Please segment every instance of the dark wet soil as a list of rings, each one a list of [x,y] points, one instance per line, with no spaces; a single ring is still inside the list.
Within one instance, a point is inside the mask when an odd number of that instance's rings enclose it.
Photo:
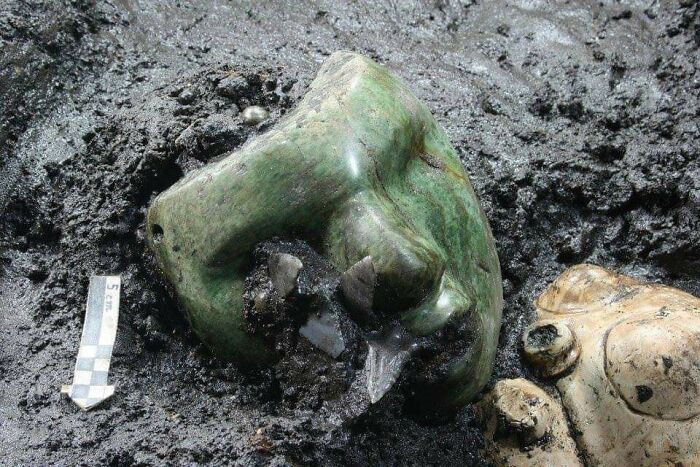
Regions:
[[[700,294],[700,72],[700,6],[694,0],[609,2],[482,1],[478,2],[297,2],[10,0],[0,4],[0,384],[0,457],[6,465],[178,465],[182,464],[481,465],[481,437],[469,406],[445,421],[417,417],[400,394],[390,396],[345,424],[328,423],[309,400],[280,392],[280,376],[271,369],[250,374],[213,358],[191,333],[145,247],[143,221],[148,201],[189,171],[253,138],[293,107],[325,57],[339,49],[357,50],[385,64],[405,79],[447,130],[481,199],[497,240],[504,280],[505,310],[494,379],[525,375],[518,352],[522,328],[532,320],[531,300],[567,266],[587,261]],[[59,386],[70,382],[82,324],[89,275],[119,273],[123,281],[121,317],[110,377],[118,389],[111,402],[85,414],[59,395]],[[253,103],[271,110],[271,120],[256,127],[245,126],[239,112]]]

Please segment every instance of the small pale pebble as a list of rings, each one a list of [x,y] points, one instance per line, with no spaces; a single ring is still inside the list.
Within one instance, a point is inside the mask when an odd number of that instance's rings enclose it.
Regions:
[[[242,115],[243,122],[248,125],[256,125],[268,119],[269,115],[268,111],[262,107],[258,106],[250,106],[245,108]]]

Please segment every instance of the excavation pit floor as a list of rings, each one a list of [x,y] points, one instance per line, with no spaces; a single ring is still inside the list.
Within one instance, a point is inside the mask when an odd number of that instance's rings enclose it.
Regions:
[[[149,201],[188,172],[236,148],[274,124],[299,101],[323,60],[338,49],[366,54],[402,77],[435,115],[456,148],[490,221],[501,261],[505,307],[493,380],[520,376],[533,379],[520,359],[520,337],[534,317],[532,301],[565,267],[584,262],[598,264],[644,280],[662,282],[700,296],[700,62],[699,4],[693,1],[603,2],[464,1],[460,2],[298,2],[10,0],[0,7],[0,356],[0,458],[8,465],[171,465],[200,463],[216,465],[481,465],[483,439],[470,406],[448,419],[427,420],[413,413],[400,396],[388,396],[350,423],[340,426],[324,423],[311,399],[286,396],[272,367],[250,375],[213,357],[191,332],[145,244],[144,217]],[[95,274],[122,275],[121,316],[109,380],[117,387],[114,397],[94,411],[82,412],[59,392],[60,385],[70,383],[82,328],[89,277]],[[252,104],[267,108],[271,119],[255,127],[244,124],[242,111]]]

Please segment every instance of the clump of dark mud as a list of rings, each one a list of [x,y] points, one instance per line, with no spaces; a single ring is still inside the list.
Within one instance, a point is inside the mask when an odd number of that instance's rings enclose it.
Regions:
[[[428,421],[414,416],[410,397],[398,390],[346,423],[317,408],[321,399],[339,392],[339,386],[304,395],[283,380],[301,378],[305,364],[247,372],[212,357],[195,338],[157,270],[144,242],[143,217],[150,200],[186,173],[234,149],[275,122],[299,99],[323,57],[338,49],[355,49],[387,64],[406,80],[446,128],[483,203],[496,238],[503,272],[505,308],[494,378],[530,376],[519,356],[521,332],[532,318],[531,301],[567,266],[587,261],[700,294],[699,48],[698,2],[649,2],[648,8],[617,4],[505,2],[362,5],[332,3],[322,9],[294,4],[285,11],[267,3],[241,8],[215,2],[152,2],[150,7],[133,2],[11,2],[0,19],[0,172],[0,456],[11,465],[53,464],[166,465],[192,463],[305,464],[475,465],[481,463],[481,435],[469,406],[447,420]],[[118,388],[115,397],[99,409],[84,414],[59,396],[59,385],[69,383],[81,330],[88,277],[100,273],[120,273],[124,283],[118,338],[110,376]],[[240,112],[251,103],[271,110],[271,119],[257,126],[245,126]],[[344,372],[328,367],[346,385]]]
[[[340,301],[337,291],[340,275],[328,262],[305,243],[300,241],[277,241],[264,242],[255,251],[255,267],[247,281],[244,297],[246,308],[244,314],[249,332],[262,338],[280,359],[274,365],[275,379],[280,388],[280,410],[319,410],[324,402],[337,400],[350,389],[353,380],[360,375],[367,351],[359,328],[350,318]],[[299,259],[303,265],[295,282],[294,290],[283,296],[270,279],[270,256],[287,254]],[[331,341],[321,348],[316,347],[300,332],[311,318],[315,319],[325,314],[333,319],[324,341]]]
[[[439,409],[441,399],[436,382],[446,379],[447,375],[438,371],[453,354],[461,355],[468,340],[445,335],[455,330],[449,328],[425,337],[413,338],[395,316],[378,314],[369,319],[358,319],[358,310],[354,313],[340,286],[341,273],[304,241],[275,239],[259,244],[254,253],[254,266],[247,279],[244,295],[244,317],[248,332],[261,338],[274,353],[275,360],[272,366],[276,383],[279,387],[278,412],[288,414],[301,410],[312,410],[321,413],[319,420],[329,418],[337,425],[349,426],[376,410],[370,405],[386,397],[390,400],[399,398],[412,409],[404,412],[405,416],[416,416],[423,421],[437,422],[447,416]],[[299,274],[292,282],[275,280],[281,271]],[[280,258],[286,256],[286,264]],[[250,371],[260,371],[254,367]]]

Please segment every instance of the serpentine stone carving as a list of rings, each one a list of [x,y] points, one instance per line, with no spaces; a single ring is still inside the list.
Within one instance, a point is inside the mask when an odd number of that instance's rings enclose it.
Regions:
[[[402,81],[371,60],[358,54],[339,52],[328,58],[297,108],[268,131],[229,156],[189,174],[154,200],[147,215],[148,241],[199,337],[218,355],[247,364],[263,364],[276,358],[273,350],[245,331],[242,322],[244,280],[251,266],[252,252],[257,243],[276,237],[304,239],[341,271],[371,268],[376,282],[368,300],[349,291],[350,303],[361,303],[370,322],[396,319],[416,338],[445,331],[444,352],[437,356],[435,368],[441,379],[442,397],[452,403],[465,403],[484,386],[490,375],[500,326],[502,299],[500,267],[488,223],[454,148],[432,115]]]

